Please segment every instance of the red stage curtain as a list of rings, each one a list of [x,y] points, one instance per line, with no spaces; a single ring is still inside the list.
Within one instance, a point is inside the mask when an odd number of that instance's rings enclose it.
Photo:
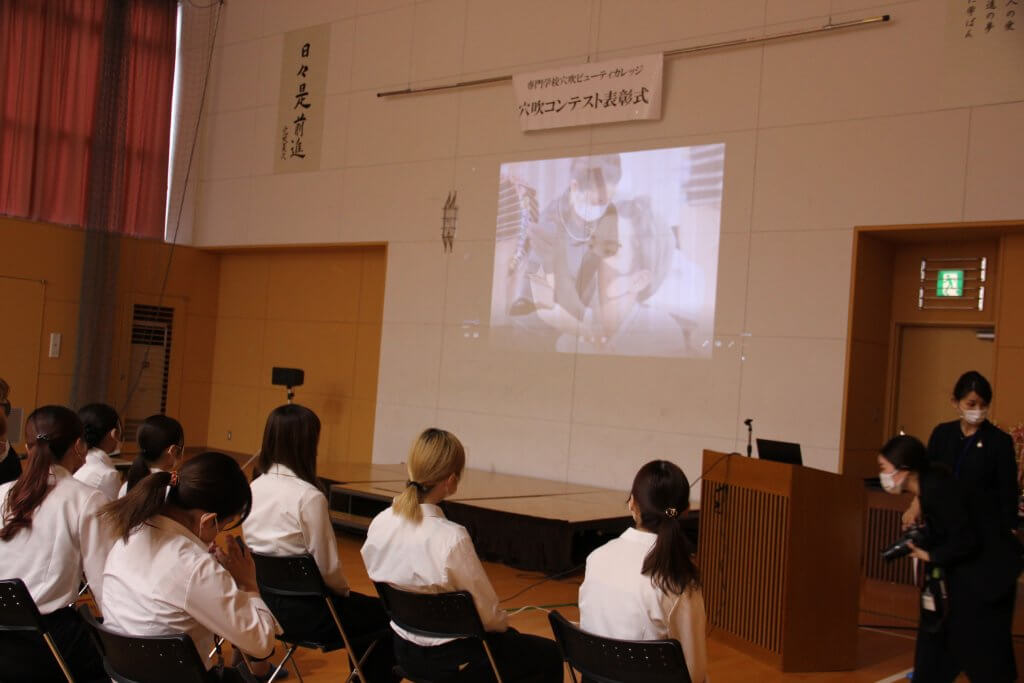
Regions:
[[[176,4],[173,0],[4,0],[0,5],[0,214],[155,238],[163,236],[175,46]]]

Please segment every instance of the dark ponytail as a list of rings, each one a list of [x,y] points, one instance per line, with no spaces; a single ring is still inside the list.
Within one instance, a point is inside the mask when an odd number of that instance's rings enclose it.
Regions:
[[[97,448],[111,431],[119,428],[121,424],[120,417],[115,409],[107,404],[99,403],[91,403],[79,409],[78,415],[83,424],[85,442],[90,449]]]
[[[150,474],[150,469],[154,463],[158,462],[167,448],[171,446],[182,446],[184,441],[184,433],[181,424],[173,418],[163,415],[155,415],[145,419],[137,429],[137,441],[140,451],[134,460],[126,476],[127,491],[131,491],[135,485]]]
[[[135,529],[160,512],[165,504],[188,510],[199,510],[216,514],[219,521],[239,514],[243,520],[249,515],[252,499],[248,481],[237,462],[231,457],[219,452],[204,452],[190,459],[176,473],[158,472],[147,475],[122,498],[103,507],[100,514],[110,520],[117,535],[126,540]]]
[[[0,531],[0,540],[8,541],[23,529],[30,528],[34,511],[41,505],[51,488],[49,481],[50,468],[61,463],[68,452],[83,435],[82,423],[73,411],[63,406],[48,405],[35,409],[26,420],[26,440],[30,453],[26,468],[8,492],[3,511],[3,527]]]
[[[631,493],[635,505],[640,514],[640,525],[645,529],[656,534],[655,544],[644,560],[642,573],[650,577],[653,584],[666,593],[681,594],[693,585],[699,586],[699,572],[692,558],[692,549],[683,527],[685,513],[689,507],[689,483],[685,475],[679,467],[667,461],[658,460],[647,463],[639,470],[634,480]]]

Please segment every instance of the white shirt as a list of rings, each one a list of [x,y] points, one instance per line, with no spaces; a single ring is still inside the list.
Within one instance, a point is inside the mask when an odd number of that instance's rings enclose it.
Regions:
[[[74,473],[74,478],[103,492],[109,500],[116,500],[121,482],[121,476],[114,466],[110,457],[106,452],[98,448],[88,449],[84,464]]]
[[[698,587],[691,587],[681,595],[666,593],[654,585],[650,577],[641,573],[644,560],[656,541],[656,534],[629,528],[619,537],[598,548],[587,558],[585,579],[579,590],[580,627],[585,631],[606,637],[629,640],[677,639],[681,644],[692,681],[698,683],[705,682],[707,661],[705,612],[702,593]]]
[[[243,523],[243,532],[247,545],[256,552],[275,556],[309,554],[314,558],[326,585],[339,595],[348,595],[349,586],[342,571],[335,533],[330,519],[327,499],[316,486],[300,478],[287,467],[276,463],[264,474],[253,481],[251,485],[253,502],[250,514]]]
[[[127,481],[124,481],[119,489],[117,495],[117,499],[122,498],[126,495],[127,491]],[[162,471],[160,468],[150,467],[150,474]]]
[[[258,657],[269,656],[274,646],[274,637],[280,630],[271,612],[259,595],[240,589],[229,572],[207,551],[207,545],[182,525],[168,517],[156,515],[131,534],[128,540],[118,539],[108,557],[104,573],[104,593],[100,606],[107,626],[120,633],[141,636],[174,634],[183,632],[190,636],[208,667],[214,664],[207,656],[214,646],[213,633],[220,635],[244,651]]]
[[[471,594],[485,630],[498,633],[507,629],[506,613],[499,607],[498,598],[481,564],[466,528],[446,519],[438,505],[420,504],[423,520],[418,524],[399,516],[390,507],[376,516],[368,528],[366,541],[361,552],[370,580],[384,582],[403,590],[422,593],[439,593],[465,590]],[[454,639],[429,638],[408,633],[392,622],[391,627],[401,637],[420,646],[442,645]]]
[[[97,601],[101,600],[103,568],[109,551],[114,541],[112,528],[97,516],[98,509],[108,501],[103,493],[74,479],[64,467],[52,466],[51,471],[52,488],[33,513],[30,528],[24,528],[8,541],[0,541],[0,578],[22,578],[42,614],[48,614],[73,603],[77,597],[83,572]],[[8,495],[15,482],[0,485],[0,510],[6,510]]]

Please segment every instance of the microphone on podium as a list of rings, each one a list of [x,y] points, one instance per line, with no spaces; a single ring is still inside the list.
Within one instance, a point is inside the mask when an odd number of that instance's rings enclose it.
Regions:
[[[746,454],[748,458],[752,458],[752,426],[753,418],[746,418],[743,423],[747,427],[748,435],[748,441],[746,449]]]

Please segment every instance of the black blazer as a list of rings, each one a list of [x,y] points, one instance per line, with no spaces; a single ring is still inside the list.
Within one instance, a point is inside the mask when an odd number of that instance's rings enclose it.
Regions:
[[[22,469],[19,456],[14,450],[13,446],[9,446],[4,458],[0,462],[0,484],[16,480],[20,476]]]
[[[1015,534],[1018,520],[1018,500],[1017,467],[1012,438],[986,420],[972,437],[963,437],[958,420],[938,425],[933,431],[928,444],[929,458],[950,467],[962,487],[966,510],[980,542],[980,550],[961,572],[974,594],[983,599],[997,599],[1013,587],[1021,567],[1021,550]]]

